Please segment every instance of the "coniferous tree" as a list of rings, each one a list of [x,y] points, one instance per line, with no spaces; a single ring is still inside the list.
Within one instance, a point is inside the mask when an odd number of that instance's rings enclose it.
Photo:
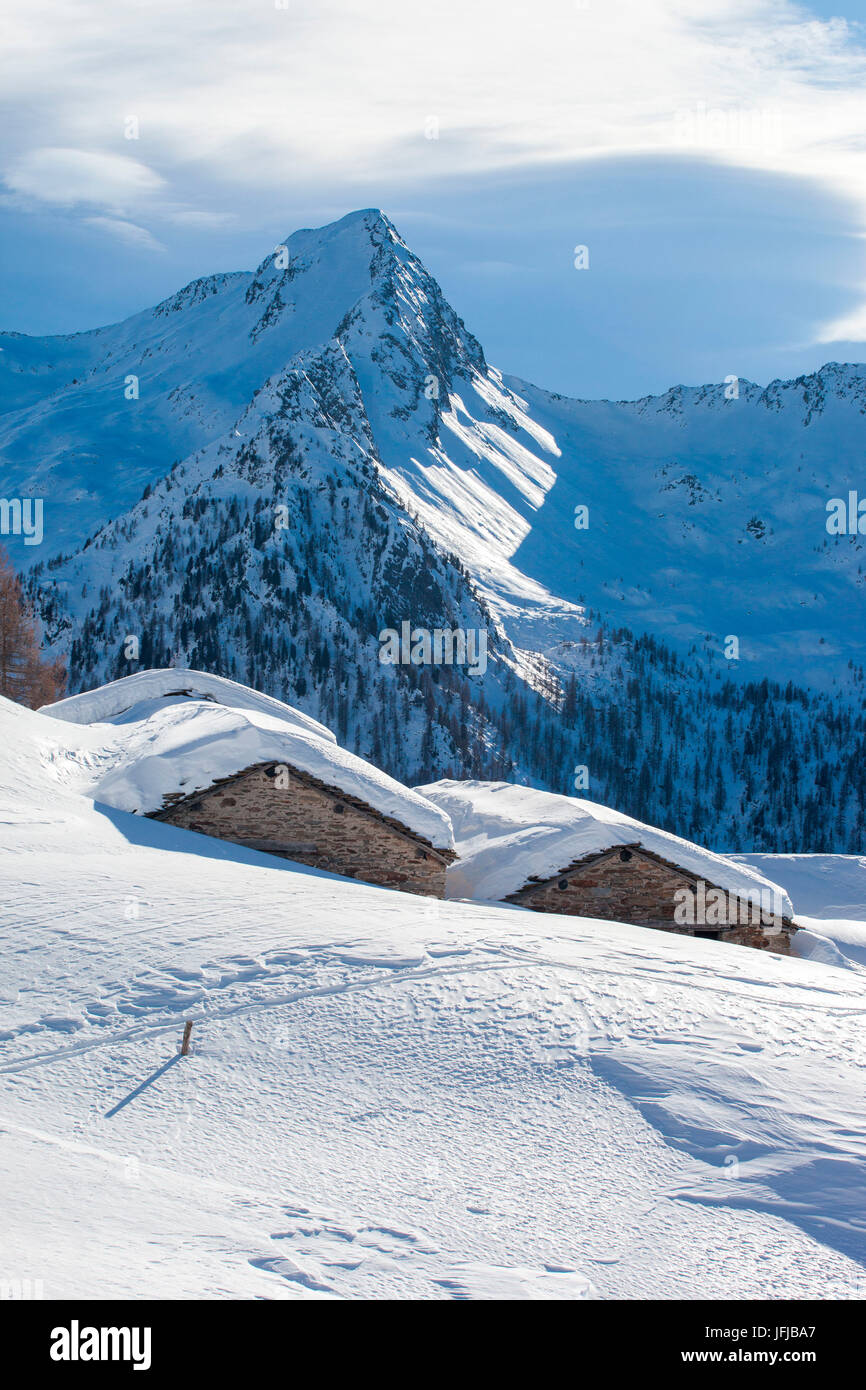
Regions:
[[[0,695],[34,709],[61,698],[65,689],[66,673],[61,661],[47,662],[41,656],[37,625],[22,590],[21,582],[5,551],[0,547]]]

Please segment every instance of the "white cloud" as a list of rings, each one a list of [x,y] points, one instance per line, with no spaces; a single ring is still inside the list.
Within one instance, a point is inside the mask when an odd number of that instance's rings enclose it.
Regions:
[[[169,181],[175,217],[190,176],[209,191],[208,205],[247,218],[255,189],[368,183],[373,193],[383,174],[413,185],[442,176],[599,156],[680,154],[809,178],[856,203],[866,224],[866,63],[862,28],[840,19],[822,21],[789,0],[518,0],[438,0],[435,6],[409,6],[398,0],[294,0],[283,10],[270,0],[152,0],[146,5],[106,6],[103,0],[36,0],[11,18],[0,65],[0,86],[8,118],[0,124],[0,146],[23,126],[14,111],[44,112],[40,144],[54,146],[60,129],[69,150],[15,151],[10,176],[13,188],[66,203],[86,197],[118,212],[159,194],[157,169]],[[133,116],[138,140],[123,138]]]
[[[124,244],[135,248],[153,251],[162,251],[166,249],[147,229],[129,221],[104,216],[86,217],[84,223],[110,235]]]
[[[840,318],[829,323],[820,329],[815,341],[822,344],[845,343],[866,343],[866,302],[852,312]]]
[[[58,205],[93,204],[120,210],[161,188],[165,181],[145,165],[133,159],[115,154],[93,153],[73,148],[42,147],[31,150],[11,162],[4,171],[3,177],[8,188],[19,195]]]

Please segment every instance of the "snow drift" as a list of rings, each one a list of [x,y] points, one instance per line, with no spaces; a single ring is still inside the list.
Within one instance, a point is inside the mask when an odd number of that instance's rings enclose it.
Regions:
[[[792,948],[799,955],[841,966],[866,968],[866,857],[859,855],[807,854],[759,854],[735,855],[738,861],[766,874],[783,885],[793,900],[797,923],[804,929],[796,934]]]

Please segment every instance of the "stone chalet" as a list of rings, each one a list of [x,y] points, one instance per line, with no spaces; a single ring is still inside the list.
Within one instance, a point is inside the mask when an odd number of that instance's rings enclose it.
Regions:
[[[44,714],[82,724],[98,725],[115,751],[96,789],[96,799],[114,807],[329,872],[421,895],[445,897],[447,867],[456,857],[448,814],[337,744],[331,731],[296,709],[223,678],[185,669],[145,671],[44,708]]]
[[[418,789],[451,815],[459,861],[449,871],[448,896],[509,902],[534,911],[575,915],[629,923],[788,954],[795,924],[788,894],[749,867],[595,803],[501,783],[443,781]]]
[[[269,762],[246,768],[229,777],[218,779],[209,789],[186,796],[178,792],[168,794],[163,808],[150,813],[155,819],[327,871],[404,891],[441,898],[445,896],[447,866],[456,857],[452,849],[434,846],[431,841],[360,797],[340,790],[292,764]]]

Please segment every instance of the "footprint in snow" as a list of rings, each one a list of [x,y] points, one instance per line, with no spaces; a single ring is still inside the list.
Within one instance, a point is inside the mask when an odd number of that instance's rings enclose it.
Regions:
[[[54,1031],[69,1033],[76,1031],[85,1026],[84,1019],[79,1015],[58,1015],[54,1016],[45,1016],[41,1021],[41,1025]]]
[[[313,1274],[293,1261],[284,1257],[260,1257],[248,1261],[252,1266],[276,1275],[291,1283],[295,1283],[314,1291],[329,1294],[335,1294],[333,1286],[319,1279]]]

